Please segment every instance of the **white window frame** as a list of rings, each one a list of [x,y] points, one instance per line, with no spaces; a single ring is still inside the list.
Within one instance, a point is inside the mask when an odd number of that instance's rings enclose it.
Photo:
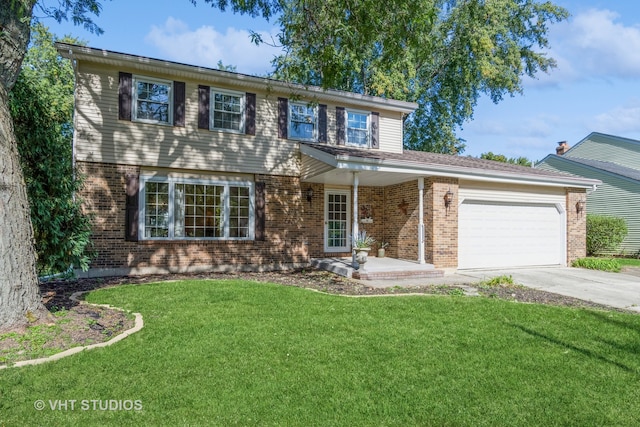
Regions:
[[[210,88],[210,129],[220,131],[234,133],[244,133],[245,127],[246,93],[237,91],[215,88]],[[214,118],[215,112],[215,95],[217,94],[235,96],[240,97],[240,126],[239,130],[220,127],[216,127]]]
[[[132,121],[164,125],[173,125],[173,96],[174,90],[172,81],[161,79],[138,75],[134,75],[132,81]],[[139,82],[159,84],[168,86],[168,121],[153,120],[141,118],[138,118],[138,95],[137,86]]]
[[[299,102],[295,102],[289,101],[288,122],[288,139],[306,141],[317,141],[318,137],[318,106],[307,103]],[[313,111],[312,119],[311,123],[313,124],[313,133],[310,138],[306,138],[298,136],[292,136],[293,122],[293,111],[294,107],[303,107],[307,109],[312,109]]]
[[[139,205],[139,215],[138,228],[140,240],[157,240],[162,241],[185,240],[233,240],[246,241],[255,240],[255,185],[253,181],[184,178],[180,177],[154,176],[140,176]],[[175,184],[187,184],[219,186],[224,186],[223,197],[223,203],[224,211],[222,220],[224,229],[223,236],[219,237],[199,237],[175,236]],[[168,237],[146,237],[145,231],[146,209],[146,184],[147,182],[169,183],[168,232]],[[249,212],[248,237],[230,237],[230,224],[229,220],[230,212],[230,187],[244,187],[249,189]]]
[[[367,111],[358,110],[352,109],[345,109],[345,119],[345,145],[350,146],[364,148],[371,148],[371,113]],[[349,141],[349,113],[355,114],[362,115],[366,116],[366,144],[360,144],[353,142]],[[354,128],[352,129],[363,130],[360,128]]]

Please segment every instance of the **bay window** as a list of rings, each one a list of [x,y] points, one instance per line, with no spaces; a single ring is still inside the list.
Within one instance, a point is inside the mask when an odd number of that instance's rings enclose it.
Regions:
[[[254,236],[254,209],[253,202],[254,186],[252,182],[240,181],[224,181],[193,179],[141,177],[141,209],[140,234],[145,239],[213,239],[252,240]]]

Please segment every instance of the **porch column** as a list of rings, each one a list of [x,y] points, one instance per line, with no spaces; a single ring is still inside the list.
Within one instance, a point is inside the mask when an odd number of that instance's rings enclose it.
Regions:
[[[357,266],[356,262],[355,241],[357,237],[358,233],[358,194],[359,178],[357,172],[353,172],[353,208],[352,239],[351,245],[352,247],[352,264],[355,268]]]
[[[418,177],[419,201],[419,205],[418,240],[419,245],[418,248],[418,261],[421,265],[426,263],[425,259],[424,224],[424,177]]]

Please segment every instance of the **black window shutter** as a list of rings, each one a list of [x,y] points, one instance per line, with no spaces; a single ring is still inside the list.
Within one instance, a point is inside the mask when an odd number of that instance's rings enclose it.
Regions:
[[[139,210],[139,176],[136,174],[126,174],[125,178],[126,182],[125,221],[125,240],[135,242],[139,240],[138,232]]]
[[[318,142],[323,143],[327,143],[327,105],[320,104],[318,114]]]
[[[119,72],[119,82],[118,87],[119,95],[118,99],[119,115],[119,120],[124,120],[131,121],[132,117],[132,73]]]
[[[336,107],[336,121],[337,141],[337,145],[345,145],[346,134],[345,123],[345,107]]]
[[[210,86],[198,85],[198,128],[203,129],[209,129],[210,117]]]
[[[379,112],[372,112],[370,117],[371,121],[370,128],[371,126],[371,148],[375,149],[379,149]]]
[[[288,139],[288,98],[278,98],[278,138]]]
[[[256,94],[250,93],[246,93],[245,98],[245,134],[250,135],[256,135]]]
[[[186,91],[184,82],[174,81],[173,85],[174,95],[174,126],[183,127],[185,126],[185,98],[186,96],[185,91]]]
[[[256,182],[255,185],[255,240],[260,241],[265,241],[266,239],[265,227],[266,221],[266,214],[265,209],[266,205],[265,184],[264,182]]]

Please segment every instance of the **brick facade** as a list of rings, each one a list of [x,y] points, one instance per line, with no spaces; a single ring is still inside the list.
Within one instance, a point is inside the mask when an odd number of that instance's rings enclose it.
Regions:
[[[265,182],[266,204],[266,237],[264,241],[185,240],[165,241],[143,241],[133,242],[125,241],[125,174],[139,174],[139,167],[109,164],[89,163],[78,163],[80,171],[86,176],[84,189],[80,195],[84,200],[84,210],[93,217],[93,246],[96,256],[91,265],[92,274],[99,275],[103,272],[118,274],[143,274],[192,271],[266,270],[308,265],[309,259],[306,243],[306,231],[304,225],[304,207],[300,190],[299,178],[268,175],[255,175],[256,181]]]
[[[384,217],[386,220],[385,227],[390,245],[387,251],[387,255],[394,258],[405,259],[414,261],[418,261],[418,239],[419,205],[418,201],[419,195],[418,184],[416,180],[396,185],[391,185],[385,188],[385,196]]]
[[[325,188],[323,184],[301,183],[298,177],[255,174],[255,181],[265,183],[265,240],[245,241],[213,240],[125,241],[126,175],[139,175],[140,167],[110,164],[79,162],[79,169],[86,177],[82,196],[85,211],[93,217],[93,241],[96,257],[91,265],[91,274],[98,275],[107,272],[115,274],[142,274],[191,271],[270,270],[306,266],[313,257],[350,256],[351,253],[324,253]],[[372,223],[359,223],[359,230],[365,230],[379,242],[386,241],[390,243],[385,256],[418,262],[419,198],[418,180],[382,187],[358,187],[358,205],[371,207]],[[429,177],[424,180],[424,207],[425,261],[439,268],[456,268],[458,260],[458,180],[453,178]],[[570,188],[566,192],[567,242],[567,263],[586,255],[586,212],[576,212],[576,201],[586,199],[585,190]],[[454,194],[453,202],[447,209],[443,198],[449,190]],[[308,189],[313,191],[312,200],[307,200]]]
[[[566,194],[567,239],[567,264],[570,266],[574,260],[581,258],[586,256],[586,199],[586,189],[568,188]],[[576,205],[579,200],[585,201],[584,211],[578,212]]]
[[[433,264],[439,268],[456,268],[458,264],[458,203],[457,199],[458,189],[458,180],[453,178],[431,177],[425,180],[425,239],[425,254],[427,262]],[[444,199],[445,195],[449,190],[454,194],[454,198],[449,207],[445,206]]]

